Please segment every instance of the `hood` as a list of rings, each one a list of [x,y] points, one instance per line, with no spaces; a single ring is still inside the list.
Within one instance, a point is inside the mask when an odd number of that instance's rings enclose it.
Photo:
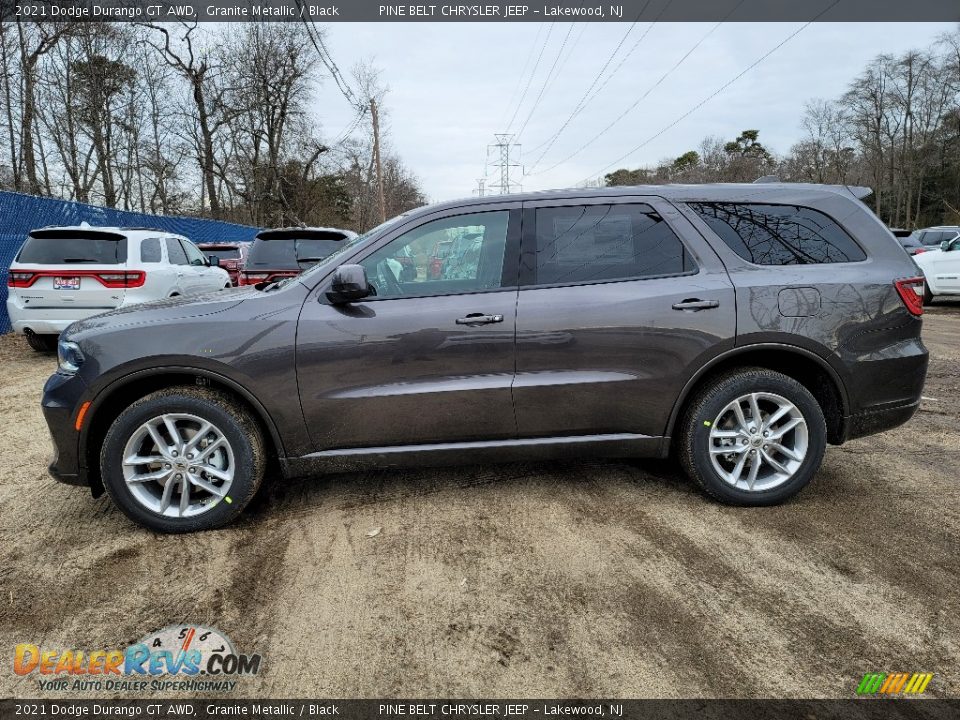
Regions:
[[[174,297],[155,301],[122,307],[75,322],[68,327],[64,334],[72,336],[89,331],[109,327],[113,328],[197,317],[218,313],[234,307],[247,299],[258,297],[261,293],[252,285],[215,291],[199,295]]]

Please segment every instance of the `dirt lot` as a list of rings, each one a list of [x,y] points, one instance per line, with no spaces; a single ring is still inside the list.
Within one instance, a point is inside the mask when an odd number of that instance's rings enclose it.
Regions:
[[[161,537],[134,526],[104,499],[52,481],[44,469],[50,446],[39,408],[41,385],[55,365],[12,336],[0,337],[0,473],[0,696],[42,697],[35,679],[14,676],[11,657],[15,643],[87,649],[122,647],[152,630],[180,622],[213,624],[228,633],[240,651],[263,653],[264,670],[233,694],[243,697],[491,696],[496,697],[849,697],[865,671],[935,672],[928,695],[960,696],[960,432],[960,307],[959,303],[930,311],[923,334],[933,356],[923,406],[902,430],[829,448],[823,469],[804,493],[784,508],[730,509],[707,501],[665,463],[590,462],[345,475],[271,486],[235,527],[187,537]]]

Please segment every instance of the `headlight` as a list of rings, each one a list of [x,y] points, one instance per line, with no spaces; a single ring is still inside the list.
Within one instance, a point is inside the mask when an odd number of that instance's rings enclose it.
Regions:
[[[66,373],[76,373],[84,361],[84,357],[78,345],[73,342],[62,340],[58,344],[58,361],[60,370]]]

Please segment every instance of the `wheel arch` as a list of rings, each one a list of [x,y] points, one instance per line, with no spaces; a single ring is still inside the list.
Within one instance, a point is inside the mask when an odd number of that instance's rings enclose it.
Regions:
[[[136,400],[158,390],[179,385],[198,385],[227,392],[248,408],[269,443],[269,456],[276,458],[285,456],[282,439],[274,421],[262,403],[242,384],[231,378],[211,370],[187,366],[166,366],[133,372],[115,380],[98,393],[92,401],[88,412],[89,422],[83,429],[78,439],[80,460],[87,472],[92,493],[97,498],[104,492],[99,466],[99,451],[108,429],[123,410]]]
[[[798,381],[809,390],[823,410],[828,432],[828,443],[837,444],[843,443],[845,432],[845,417],[849,412],[849,399],[846,386],[839,374],[825,359],[810,350],[797,346],[778,343],[762,343],[733,348],[717,356],[698,370],[685,384],[669,417],[666,436],[671,437],[675,434],[676,424],[682,412],[696,392],[714,377],[726,371],[740,367],[761,367],[782,373]]]

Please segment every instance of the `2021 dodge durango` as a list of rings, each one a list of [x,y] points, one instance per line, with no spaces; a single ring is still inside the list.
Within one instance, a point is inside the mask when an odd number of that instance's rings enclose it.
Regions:
[[[418,209],[377,227],[295,278],[193,298],[117,310],[71,325],[61,337],[58,370],[45,385],[42,406],[57,449],[49,471],[59,480],[107,492],[128,517],[157,531],[184,532],[221,526],[236,517],[257,491],[268,466],[284,477],[366,468],[582,456],[677,457],[693,481],[720,502],[765,506],[784,501],[808,484],[820,465],[826,446],[898,426],[913,416],[920,400],[929,355],[921,341],[922,277],[882,222],[859,200],[868,190],[810,185],[767,184],[631,187],[477,198]],[[414,278],[389,261],[404,250],[424,264],[438,242],[468,235],[478,239],[478,256],[467,271],[437,278],[419,268]]]

